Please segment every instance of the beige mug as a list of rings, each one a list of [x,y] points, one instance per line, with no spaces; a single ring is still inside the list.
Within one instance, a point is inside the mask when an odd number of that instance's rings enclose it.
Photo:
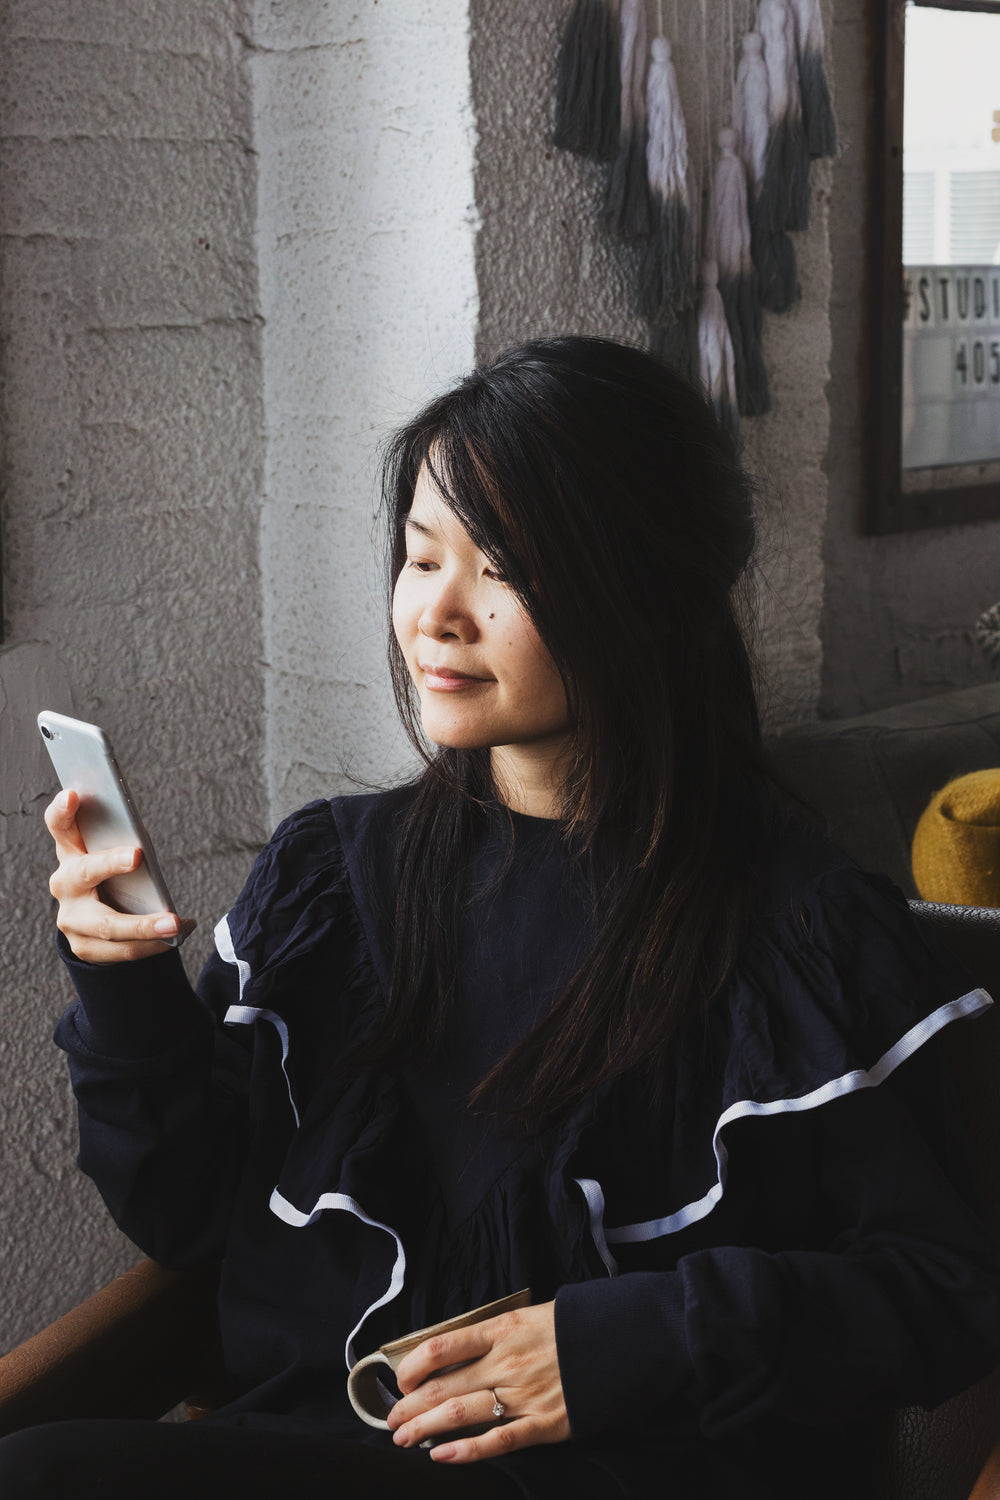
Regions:
[[[387,1416],[395,1402],[379,1377],[379,1371],[387,1368],[394,1376],[404,1357],[426,1339],[436,1335],[459,1330],[510,1311],[528,1306],[531,1302],[531,1289],[523,1290],[449,1319],[402,1336],[387,1343],[355,1363],[348,1376],[348,1394],[354,1410],[369,1426],[388,1431]],[[453,1365],[436,1373],[441,1374],[461,1366]]]

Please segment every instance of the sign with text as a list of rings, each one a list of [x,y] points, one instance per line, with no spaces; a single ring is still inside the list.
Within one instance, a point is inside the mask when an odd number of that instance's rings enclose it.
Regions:
[[[902,463],[904,470],[1000,459],[1000,264],[984,266],[908,266],[904,268],[903,313]]]

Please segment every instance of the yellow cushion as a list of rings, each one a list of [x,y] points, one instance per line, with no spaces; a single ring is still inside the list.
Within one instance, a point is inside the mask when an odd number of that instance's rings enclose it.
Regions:
[[[915,885],[924,900],[962,905],[1000,907],[1000,768],[973,772],[950,782],[934,796],[918,823],[912,846],[912,866]]]

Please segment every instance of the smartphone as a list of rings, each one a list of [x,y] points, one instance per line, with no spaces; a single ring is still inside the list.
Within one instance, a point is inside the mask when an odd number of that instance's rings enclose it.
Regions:
[[[142,861],[135,870],[111,877],[98,887],[103,902],[120,912],[136,916],[176,910],[162,875],[153,846],[137,810],[106,733],[96,725],[44,709],[36,721],[62,788],[76,791],[81,801],[75,819],[89,854],[120,846],[136,846],[142,849]],[[161,940],[171,946],[179,946],[180,935]]]

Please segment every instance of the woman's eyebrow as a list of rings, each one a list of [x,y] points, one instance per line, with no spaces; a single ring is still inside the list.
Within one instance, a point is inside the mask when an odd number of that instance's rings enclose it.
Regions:
[[[414,518],[411,512],[407,512],[401,519],[404,527],[413,529],[422,535],[429,538],[435,538],[438,534],[433,528]]]

